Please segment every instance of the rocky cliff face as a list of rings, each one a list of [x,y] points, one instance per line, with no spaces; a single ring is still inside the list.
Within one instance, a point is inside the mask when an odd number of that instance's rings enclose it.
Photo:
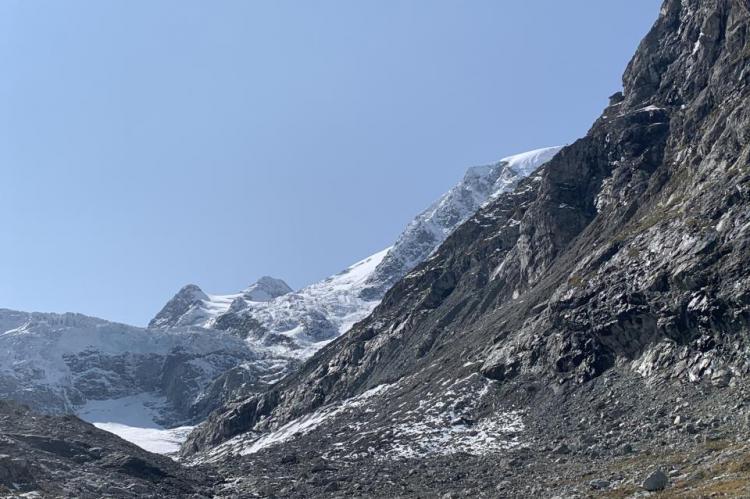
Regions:
[[[526,460],[532,451],[539,463],[551,463],[549,452],[563,455],[575,448],[579,463],[603,454],[613,459],[626,438],[658,453],[653,441],[642,438],[660,429],[664,452],[692,444],[680,431],[702,431],[707,400],[729,412],[723,423],[738,435],[746,410],[730,401],[747,399],[745,382],[750,369],[750,112],[750,8],[745,0],[666,0],[657,21],[626,70],[622,87],[585,137],[566,148],[511,193],[501,195],[450,235],[438,250],[393,287],[371,315],[269,391],[216,412],[190,438],[183,452],[200,460],[217,460],[276,449],[297,449],[299,435],[341,466],[369,469],[365,463],[400,458],[436,458],[441,455],[482,455],[509,451],[526,439]],[[681,410],[698,425],[666,431],[663,421]],[[512,493],[534,493],[533,485],[513,482]],[[558,450],[544,448],[543,440],[562,443]],[[641,433],[627,431],[642,424]],[[567,459],[553,462],[563,468]]]

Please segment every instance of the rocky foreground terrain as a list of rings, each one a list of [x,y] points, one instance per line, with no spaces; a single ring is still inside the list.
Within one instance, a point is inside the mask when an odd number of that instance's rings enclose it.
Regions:
[[[51,416],[32,413],[28,408],[9,402],[0,402],[0,497],[66,497],[89,498],[114,497],[208,497],[219,479],[210,472],[196,467],[187,469],[167,457],[151,454],[107,432],[98,429],[74,416]]]
[[[588,133],[508,191],[497,196],[448,236],[436,251],[392,286],[372,313],[269,389],[223,405],[191,433],[170,473],[175,483],[151,476],[151,488],[140,493],[236,497],[750,497],[750,88],[750,3],[746,0],[665,0],[658,19],[624,73],[623,86]],[[105,469],[95,458],[75,466],[63,454],[17,446],[13,458],[53,459],[48,469],[66,468],[58,483],[79,483],[90,469]],[[52,490],[55,480],[37,486],[5,479],[4,486],[18,490]],[[60,430],[38,418],[27,432],[46,434]],[[73,420],[62,440],[80,440],[83,424]],[[114,449],[127,444],[114,440],[106,444]]]

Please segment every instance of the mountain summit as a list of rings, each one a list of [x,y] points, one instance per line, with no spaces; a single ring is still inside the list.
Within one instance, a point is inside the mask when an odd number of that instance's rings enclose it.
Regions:
[[[267,276],[263,276],[258,281],[251,285],[242,292],[244,298],[250,301],[261,302],[269,301],[284,295],[293,291],[283,280]]]

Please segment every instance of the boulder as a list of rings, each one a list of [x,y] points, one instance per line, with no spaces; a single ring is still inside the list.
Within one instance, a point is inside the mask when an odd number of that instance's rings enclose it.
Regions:
[[[663,490],[667,487],[669,480],[667,476],[663,471],[659,470],[655,470],[645,479],[641,487],[646,490],[651,492]]]

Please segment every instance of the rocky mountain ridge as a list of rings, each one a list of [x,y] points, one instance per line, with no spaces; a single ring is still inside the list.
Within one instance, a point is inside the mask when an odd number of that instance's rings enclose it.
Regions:
[[[331,339],[344,333],[354,324],[368,315],[390,287],[410,270],[429,256],[451,232],[491,199],[514,188],[518,182],[554,156],[561,147],[550,147],[506,157],[493,164],[469,168],[463,179],[427,209],[411,221],[394,245],[354,264],[340,273],[295,292],[290,290],[283,281],[264,278],[275,282],[282,290],[268,299],[254,299],[247,292],[227,295],[208,295],[194,285],[185,286],[150,323],[150,327],[195,326],[233,331],[246,338],[261,340],[259,346],[277,345],[301,350],[299,357],[306,358]]]
[[[386,286],[415,262],[428,256],[452,229],[491,197],[510,188],[539,164],[552,157],[558,148],[549,148],[506,158],[495,164],[470,169],[462,181],[410,224],[395,246],[356,263],[342,272],[294,293],[282,280],[266,277],[233,295],[209,295],[195,285],[184,286],[143,329],[76,314],[48,314],[0,310],[0,396],[31,405],[33,409],[51,414],[74,413],[140,443],[153,434],[158,442],[148,442],[147,448],[170,448],[157,440],[174,438],[170,429],[197,423],[222,404],[264,390],[297,367],[305,359],[365,317],[376,306]],[[381,266],[382,261],[393,261],[409,253],[409,264]]]
[[[683,491],[723,487],[747,493],[750,486],[740,466],[723,475],[677,456],[701,455],[717,441],[741,462],[747,433],[750,320],[750,120],[748,86],[750,54],[750,8],[745,0],[668,0],[623,76],[623,87],[585,137],[567,147],[511,193],[500,195],[453,232],[434,254],[394,285],[371,315],[266,392],[231,404],[214,414],[191,435],[182,452],[195,462],[216,462],[249,476],[261,468],[268,474],[305,473],[306,467],[286,457],[314,448],[329,481],[355,494],[353,476],[369,476],[388,464],[390,489],[368,489],[368,495],[403,493],[439,494],[455,484],[428,480],[448,455],[459,487],[470,486],[470,495],[581,496],[663,488],[673,479]],[[704,483],[701,477],[653,473],[654,480],[636,483],[616,472],[616,467],[645,473],[644,466],[660,466],[667,465],[714,474],[720,482]],[[505,486],[489,489],[459,462],[478,464],[487,455],[510,461],[479,468],[508,476]],[[323,494],[326,483],[287,480],[276,485],[289,496]],[[612,475],[587,484],[585,467],[594,465]],[[532,463],[539,477],[520,474],[517,462]],[[262,491],[264,486],[250,477],[243,482],[247,491]]]

